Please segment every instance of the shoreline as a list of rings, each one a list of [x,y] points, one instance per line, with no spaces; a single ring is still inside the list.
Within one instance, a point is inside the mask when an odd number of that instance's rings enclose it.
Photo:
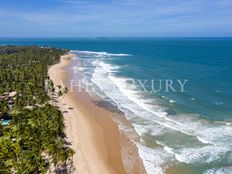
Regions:
[[[92,97],[86,92],[82,91],[74,92],[70,91],[64,97],[59,99],[58,106],[63,113],[66,127],[65,132],[72,145],[71,146],[75,152],[73,159],[74,173],[89,174],[124,174],[133,172],[135,174],[141,174],[146,173],[141,160],[139,157],[136,145],[129,140],[130,139],[119,130],[117,123],[113,120],[112,115],[113,113],[99,106],[94,102]],[[48,73],[55,86],[60,85],[69,87],[68,82],[69,76],[70,74],[64,69],[72,63],[72,59],[75,55],[69,53],[69,54],[62,56],[59,63],[50,67]],[[125,161],[124,156],[128,157],[127,161]]]

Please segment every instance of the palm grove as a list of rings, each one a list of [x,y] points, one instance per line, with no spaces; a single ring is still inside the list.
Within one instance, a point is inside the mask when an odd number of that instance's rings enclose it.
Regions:
[[[64,133],[64,119],[62,114],[56,106],[51,101],[53,96],[57,94],[62,95],[63,93],[61,87],[58,87],[60,91],[56,92],[56,88],[47,75],[48,67],[59,62],[60,56],[66,53],[67,50],[43,47],[28,47],[6,46],[0,46],[0,53],[0,124],[0,174],[16,173],[19,174],[45,173],[53,167],[56,172],[62,171],[63,173],[67,172],[67,166],[71,165],[73,150],[70,148]],[[7,125],[2,124],[6,116],[11,122]],[[50,94],[45,89],[45,82],[48,81]],[[14,95],[10,96],[13,91]],[[63,91],[67,92],[67,88]]]

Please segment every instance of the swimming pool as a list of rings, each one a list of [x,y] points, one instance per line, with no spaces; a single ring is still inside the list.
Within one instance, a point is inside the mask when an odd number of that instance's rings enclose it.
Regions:
[[[8,125],[9,124],[11,120],[3,120],[1,124],[4,125]]]

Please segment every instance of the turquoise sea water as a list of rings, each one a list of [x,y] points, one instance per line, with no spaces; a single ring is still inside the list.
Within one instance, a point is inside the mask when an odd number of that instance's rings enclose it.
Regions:
[[[0,45],[12,44],[15,45],[45,45],[55,47],[67,48],[80,57],[76,59],[78,66],[72,66],[74,74],[79,73],[85,76],[98,94],[109,101],[117,105],[120,110],[124,112],[126,117],[133,126],[141,139],[137,143],[140,155],[144,162],[145,167],[148,173],[164,173],[173,170],[180,174],[191,173],[232,173],[232,94],[231,90],[232,86],[232,38],[78,38],[74,39],[30,38],[1,38]],[[172,80],[176,92],[171,91],[167,92],[165,86],[164,80]],[[156,90],[159,86],[159,80],[163,81],[161,90],[157,93],[153,90],[152,82],[155,80]],[[176,80],[187,80],[184,91],[180,92],[180,86]]]

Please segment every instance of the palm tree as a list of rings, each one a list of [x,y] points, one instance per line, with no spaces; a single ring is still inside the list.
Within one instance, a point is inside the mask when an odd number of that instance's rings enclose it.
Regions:
[[[6,92],[17,91],[17,95],[14,101],[15,103],[12,112],[13,117],[11,126],[3,127],[0,123],[0,173],[9,174],[13,169],[15,173],[45,173],[48,168],[42,155],[42,153],[46,152],[52,157],[53,161],[57,168],[61,165],[65,165],[68,159],[73,155],[73,151],[69,148],[65,147],[64,134],[64,119],[61,113],[56,107],[49,104],[48,102],[50,98],[44,88],[47,77],[47,68],[51,65],[58,62],[60,55],[64,54],[67,51],[53,48],[27,47],[5,47],[0,47],[0,95]],[[6,101],[0,101],[0,112],[9,112]],[[63,90],[61,86],[57,86],[59,90],[58,95],[62,95],[68,92],[67,88]],[[51,84],[49,84],[52,93],[55,93],[55,88],[53,83],[50,79]],[[24,108],[29,105],[35,105],[40,106],[30,110]]]

